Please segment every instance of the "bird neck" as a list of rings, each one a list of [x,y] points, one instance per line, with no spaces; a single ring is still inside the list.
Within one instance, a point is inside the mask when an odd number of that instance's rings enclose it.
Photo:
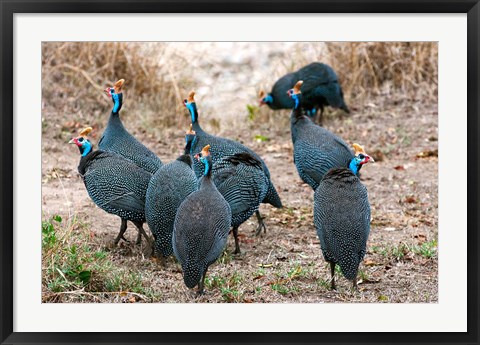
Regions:
[[[193,137],[193,139],[187,137],[186,140],[186,144],[184,148],[184,155],[188,155],[192,154],[193,151],[195,147],[195,145],[197,141],[196,137]]]
[[[92,146],[88,141],[83,145],[78,147],[82,157],[84,157],[88,155],[92,150]]]
[[[195,102],[189,102],[191,103],[187,103],[186,106],[190,113],[191,117],[191,121],[192,125],[193,125],[197,124],[198,120],[198,113],[197,109],[196,104]]]
[[[360,170],[362,166],[363,165],[359,164],[355,157],[353,158],[352,158],[349,164],[349,168],[356,176]]]
[[[211,156],[208,156],[203,159],[202,158],[202,162],[205,166],[204,170],[204,174],[203,175],[209,179],[211,177],[212,161]]]
[[[112,111],[113,114],[118,114],[123,104],[123,93],[115,94],[117,93],[111,92],[112,100],[114,105]]]
[[[297,97],[294,97],[294,109],[296,110],[301,108],[301,102],[302,96],[300,93],[295,96]]]
[[[192,163],[193,163],[191,156],[189,153],[185,153],[177,158],[177,160],[182,162],[186,164],[190,167],[192,167]]]
[[[294,107],[291,114],[291,119],[294,120],[294,119],[297,120],[303,117],[304,117],[303,111],[302,110],[301,103],[302,95],[300,94],[298,94],[293,97],[292,98],[294,102]]]

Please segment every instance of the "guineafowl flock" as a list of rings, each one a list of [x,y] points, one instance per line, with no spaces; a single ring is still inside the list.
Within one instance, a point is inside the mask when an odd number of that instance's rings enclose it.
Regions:
[[[88,194],[94,203],[106,212],[116,215],[121,219],[120,231],[114,241],[116,246],[123,237],[130,220],[138,230],[137,245],[145,238],[153,255],[165,266],[172,253],[181,266],[185,285],[189,288],[198,287],[197,294],[203,294],[207,269],[225,252],[229,233],[233,234],[236,254],[241,252],[238,232],[241,225],[255,214],[258,221],[256,236],[267,229],[259,208],[261,202],[282,209],[282,202],[265,163],[257,153],[237,141],[212,135],[201,128],[194,91],[190,92],[183,102],[191,118],[191,124],[185,135],[184,152],[174,161],[164,164],[159,157],[128,132],[120,118],[125,80],[121,79],[105,91],[113,102],[113,108],[96,150],[88,137],[93,128],[85,128],[69,142],[78,146],[81,156],[78,168]],[[360,181],[358,174],[363,165],[374,161],[358,143],[351,147],[338,136],[322,127],[322,116],[325,105],[340,108],[349,114],[337,76],[331,67],[322,63],[312,63],[279,79],[274,85],[270,94],[260,91],[260,104],[267,104],[272,110],[291,108],[290,121],[294,163],[301,179],[314,190],[314,223],[324,259],[331,265],[331,289],[336,289],[334,277],[336,264],[356,291],[358,268],[366,253],[366,245],[370,228],[370,206],[366,188]],[[143,229],[146,221],[153,239]]]

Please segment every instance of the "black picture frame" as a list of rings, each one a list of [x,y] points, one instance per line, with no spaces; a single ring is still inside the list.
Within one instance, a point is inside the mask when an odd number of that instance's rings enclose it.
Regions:
[[[419,1],[405,0],[302,0],[296,1],[274,0],[259,0],[233,1],[219,0],[199,1],[123,0],[81,1],[52,0],[46,1],[0,0],[1,32],[0,74],[1,78],[0,99],[1,108],[0,125],[0,163],[0,219],[2,227],[0,231],[0,265],[1,275],[0,298],[0,340],[2,344],[171,344],[211,344],[215,343],[284,344],[316,343],[329,344],[420,344],[424,343],[439,344],[478,344],[479,305],[478,296],[479,278],[478,199],[480,193],[478,164],[480,160],[479,129],[479,27],[480,7],[479,0],[423,0]],[[382,333],[380,328],[378,333],[234,333],[97,333],[90,332],[60,333],[27,333],[13,332],[13,202],[14,198],[13,189],[14,174],[13,167],[13,36],[13,17],[15,13],[164,13],[298,13],[467,13],[468,71],[467,85],[468,89],[468,129],[467,133],[468,151],[468,220],[468,286],[468,331],[464,333]]]

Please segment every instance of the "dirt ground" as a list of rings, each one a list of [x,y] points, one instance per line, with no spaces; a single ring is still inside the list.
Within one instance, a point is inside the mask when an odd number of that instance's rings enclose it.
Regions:
[[[223,128],[222,136],[237,138],[260,154],[270,169],[273,181],[283,201],[284,209],[277,210],[268,205],[262,205],[260,210],[266,221],[267,233],[254,237],[255,216],[240,227],[242,255],[232,256],[234,245],[231,235],[224,256],[208,270],[207,294],[198,298],[183,283],[180,267],[171,258],[166,269],[161,268],[156,261],[146,256],[147,248],[133,245],[137,232],[131,223],[126,234],[131,243],[121,242],[117,248],[109,248],[119,230],[120,220],[96,207],[90,199],[76,170],[79,159],[78,149],[67,144],[64,138],[44,135],[42,163],[42,205],[45,219],[57,213],[66,218],[75,214],[85,224],[93,246],[108,248],[110,257],[114,264],[141,273],[143,281],[157,293],[155,298],[137,298],[138,301],[173,302],[287,302],[294,303],[313,302],[318,303],[341,302],[438,302],[438,265],[436,248],[438,217],[438,161],[435,152],[438,148],[437,105],[402,98],[382,97],[367,104],[348,117],[334,116],[341,114],[334,112],[326,119],[325,127],[351,142],[360,142],[377,162],[362,169],[362,181],[367,186],[372,210],[372,223],[367,253],[359,275],[359,293],[350,293],[350,283],[338,274],[338,291],[328,290],[329,270],[321,254],[319,243],[313,223],[313,190],[299,178],[292,160],[292,146],[288,121],[289,111],[282,112],[279,118],[286,123],[284,128],[274,129],[268,123],[254,129],[268,138],[267,142],[255,140],[247,122]],[[176,159],[183,145],[183,130],[165,131],[161,138],[153,138],[128,126],[128,122],[124,119],[126,126],[165,162]],[[426,254],[418,249],[425,243],[434,243]],[[99,141],[100,132],[93,135],[93,142]],[[86,300],[101,301],[101,297]]]

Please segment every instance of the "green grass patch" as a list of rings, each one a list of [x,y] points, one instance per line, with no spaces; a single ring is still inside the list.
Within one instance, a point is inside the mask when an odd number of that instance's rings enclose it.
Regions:
[[[87,296],[94,296],[111,293],[135,293],[142,296],[142,300],[155,301],[160,296],[150,286],[148,281],[144,281],[142,272],[117,266],[111,261],[110,253],[98,244],[91,242],[90,233],[86,225],[81,222],[74,216],[65,220],[58,216],[54,216],[42,222],[42,278],[44,302],[59,301],[58,296],[69,297],[68,302],[81,302]]]

